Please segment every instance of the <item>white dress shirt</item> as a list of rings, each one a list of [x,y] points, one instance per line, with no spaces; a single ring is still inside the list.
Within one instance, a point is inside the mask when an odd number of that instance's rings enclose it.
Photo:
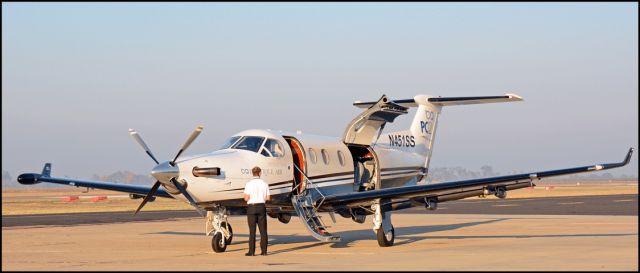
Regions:
[[[250,197],[247,203],[250,204],[264,204],[266,200],[266,197],[270,195],[269,189],[269,185],[263,180],[258,177],[254,177],[254,179],[250,180],[245,186],[244,193]]]

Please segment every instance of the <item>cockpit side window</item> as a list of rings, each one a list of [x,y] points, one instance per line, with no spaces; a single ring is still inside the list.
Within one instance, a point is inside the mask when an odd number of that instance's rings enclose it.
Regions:
[[[257,153],[262,145],[264,141],[265,137],[251,136],[246,136],[241,139],[241,140],[237,141],[237,143],[233,144],[232,149],[240,149],[252,151]]]
[[[235,143],[238,142],[236,141],[242,137],[240,136],[233,136],[235,137],[231,137],[220,149],[226,149],[230,147]]]
[[[266,150],[268,150],[270,154],[274,157],[282,157],[284,154],[284,150],[283,150],[281,145],[277,140],[271,139],[267,139],[264,145]]]

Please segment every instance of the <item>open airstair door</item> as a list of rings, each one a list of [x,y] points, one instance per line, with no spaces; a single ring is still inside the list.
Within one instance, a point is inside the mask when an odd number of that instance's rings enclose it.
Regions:
[[[408,108],[395,103],[387,98],[384,94],[378,101],[360,114],[349,123],[343,135],[343,142],[346,144],[355,144],[369,146],[378,135],[387,122],[393,122],[396,117],[408,113]]]

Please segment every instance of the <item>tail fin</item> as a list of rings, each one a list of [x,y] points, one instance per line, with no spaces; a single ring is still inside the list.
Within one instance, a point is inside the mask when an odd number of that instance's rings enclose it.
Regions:
[[[447,106],[488,103],[522,101],[521,97],[514,94],[506,94],[501,96],[463,97],[432,97],[424,95],[418,95],[412,99],[394,101],[394,103],[407,107],[418,107],[414,118],[408,131],[391,132],[386,134],[385,138],[392,138],[395,136],[410,136],[412,145],[398,145],[400,149],[407,149],[411,148],[412,152],[417,153],[425,157],[424,168],[428,170],[430,160],[436,131],[437,121],[443,106]]]
[[[50,177],[51,173],[51,163],[46,163],[43,168],[41,175],[43,177]]]

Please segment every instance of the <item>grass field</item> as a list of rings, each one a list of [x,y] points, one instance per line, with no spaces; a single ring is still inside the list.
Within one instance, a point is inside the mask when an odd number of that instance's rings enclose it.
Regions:
[[[55,213],[103,212],[110,211],[134,211],[140,203],[142,199],[130,199],[127,194],[118,192],[101,190],[92,190],[88,192],[82,192],[83,188],[70,188],[40,189],[2,189],[2,215],[44,214]],[[571,196],[592,195],[633,194],[638,194],[638,181],[615,181],[611,182],[605,181],[572,183],[562,182],[549,182],[537,181],[537,187],[517,190],[508,192],[508,198],[525,198]],[[153,202],[149,203],[142,209],[148,211],[171,210],[178,210],[193,209],[190,205],[178,200],[163,198],[158,198]],[[91,198],[97,196],[109,196],[106,200],[93,202]],[[63,197],[78,196],[80,200],[70,201],[64,201]],[[486,198],[497,198],[492,195]]]

